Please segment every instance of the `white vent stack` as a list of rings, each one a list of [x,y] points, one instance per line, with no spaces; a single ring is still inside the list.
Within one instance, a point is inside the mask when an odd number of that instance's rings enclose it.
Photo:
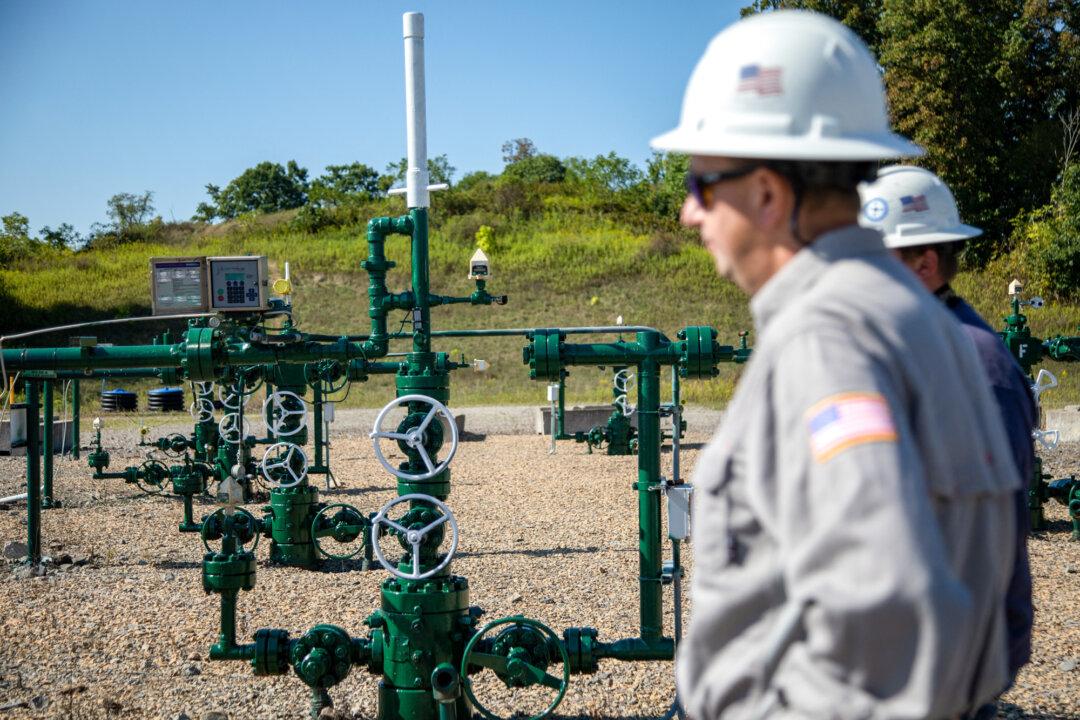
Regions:
[[[403,15],[407,144],[407,159],[408,165],[406,177],[407,208],[429,208],[426,133],[426,116],[424,50],[424,18],[422,13],[411,12]]]

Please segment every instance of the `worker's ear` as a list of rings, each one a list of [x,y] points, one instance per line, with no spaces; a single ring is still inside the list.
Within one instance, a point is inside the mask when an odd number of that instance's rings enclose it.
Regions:
[[[787,228],[794,205],[794,193],[789,182],[778,173],[771,169],[762,166],[747,178],[747,205],[752,221],[762,230],[770,233]]]

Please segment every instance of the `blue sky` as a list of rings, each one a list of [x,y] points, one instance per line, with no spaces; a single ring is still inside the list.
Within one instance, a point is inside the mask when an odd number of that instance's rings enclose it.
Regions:
[[[676,123],[685,81],[711,36],[738,17],[738,8],[751,0],[641,2],[487,1],[426,2],[225,0],[0,0],[0,216],[16,210],[29,217],[32,231],[70,221],[83,234],[93,222],[105,220],[106,200],[115,193],[153,191],[156,210],[166,220],[187,220],[205,197],[205,183],[222,185],[258,162],[296,160],[316,178],[326,165],[362,161],[380,170],[405,154],[401,13],[418,10],[426,15],[429,155],[446,154],[459,172],[502,169],[500,145],[509,138],[530,137],[544,153],[592,156],[613,150],[641,164],[648,155],[648,139]]]

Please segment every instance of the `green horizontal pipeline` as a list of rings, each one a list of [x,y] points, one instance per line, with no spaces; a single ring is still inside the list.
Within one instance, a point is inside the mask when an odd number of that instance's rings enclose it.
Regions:
[[[627,661],[643,661],[670,660],[674,658],[674,643],[671,638],[661,637],[654,641],[647,641],[640,638],[621,639],[610,643],[597,642],[593,649],[593,655],[597,660],[606,658]]]
[[[87,371],[60,371],[56,373],[58,379],[90,379],[113,378],[160,378],[163,374],[174,373],[178,378],[180,371],[180,367],[173,368],[133,368],[101,369]]]
[[[182,344],[168,346],[158,345],[113,346],[7,349],[3,350],[3,359],[7,370],[79,370],[87,368],[96,370],[114,368],[155,368],[175,366],[185,357]]]
[[[547,328],[494,328],[486,329],[460,330],[456,329],[431,331],[431,337],[498,337],[502,336],[523,337]],[[580,327],[558,328],[559,332],[570,335],[583,334],[616,334],[655,330],[645,326],[600,326],[598,327]],[[343,335],[311,334],[304,336],[310,340],[319,341],[346,341],[350,342],[363,341],[369,339],[370,335]],[[395,340],[412,339],[412,333],[391,333],[388,338]],[[667,337],[661,334],[661,338],[667,342]]]
[[[663,365],[677,364],[681,356],[675,344],[670,343],[662,344],[654,349],[647,348],[638,343],[622,342],[613,343],[581,344],[567,344],[559,351],[564,365],[587,365],[638,364],[643,360],[649,358]]]
[[[129,369],[175,367],[188,358],[186,342],[172,345],[151,345],[8,349],[3,350],[3,359],[8,371],[37,370],[51,371],[124,368]],[[360,344],[339,342],[332,344],[307,342],[279,347],[257,346],[247,343],[233,343],[215,347],[212,357],[215,366],[224,366],[311,362],[325,359],[350,360],[365,357]]]

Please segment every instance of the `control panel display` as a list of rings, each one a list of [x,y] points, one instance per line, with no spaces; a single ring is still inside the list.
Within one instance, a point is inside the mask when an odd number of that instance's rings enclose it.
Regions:
[[[207,311],[206,272],[205,259],[201,257],[187,258],[154,258],[150,259],[152,311],[154,315],[160,315],[203,312]]]
[[[266,256],[243,256],[239,257],[212,257],[208,259],[210,286],[210,308],[215,311],[250,311],[267,309],[268,264]]]

